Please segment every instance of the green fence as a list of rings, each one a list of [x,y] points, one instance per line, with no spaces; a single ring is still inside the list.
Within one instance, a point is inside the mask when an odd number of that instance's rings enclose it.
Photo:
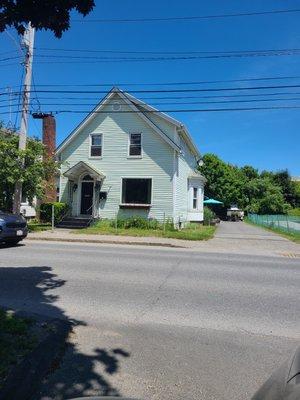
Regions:
[[[248,217],[249,220],[258,225],[259,225],[271,228],[275,228],[280,230],[284,232],[296,232],[300,233],[300,217],[281,214],[277,215],[267,215],[249,214]]]

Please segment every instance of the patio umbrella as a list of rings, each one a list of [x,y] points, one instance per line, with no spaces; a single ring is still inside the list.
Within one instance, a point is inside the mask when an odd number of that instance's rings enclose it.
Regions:
[[[204,200],[203,203],[206,204],[223,204],[223,202],[216,200],[211,198],[211,199]]]

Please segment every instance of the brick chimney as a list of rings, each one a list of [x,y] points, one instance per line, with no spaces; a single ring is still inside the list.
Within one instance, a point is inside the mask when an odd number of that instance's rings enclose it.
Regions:
[[[43,132],[42,141],[45,146],[46,150],[45,157],[48,158],[54,158],[56,146],[56,124],[55,117],[50,114],[44,114],[43,118]],[[45,195],[43,201],[46,202],[55,202],[57,197],[56,188],[56,179],[53,175],[47,182],[45,190]]]
[[[45,152],[44,159],[53,158],[55,154],[56,144],[56,124],[55,117],[51,114],[39,112],[32,114],[33,118],[38,119],[43,119],[43,129],[42,141],[45,146]],[[56,188],[56,177],[54,176],[47,180],[45,191],[45,195],[42,201],[45,202],[55,202],[57,197]]]

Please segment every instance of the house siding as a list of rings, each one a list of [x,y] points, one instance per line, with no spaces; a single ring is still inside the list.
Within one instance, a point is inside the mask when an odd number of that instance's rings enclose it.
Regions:
[[[176,156],[176,161],[175,163],[177,172],[176,173],[175,197],[174,216],[174,220],[177,225],[180,220],[184,224],[189,221],[197,220],[199,221],[203,221],[203,193],[204,183],[198,180],[199,196],[199,209],[196,211],[192,210],[191,203],[191,193],[189,187],[189,177],[194,173],[197,166],[196,158],[191,152],[184,141],[181,138],[180,144],[182,152]],[[196,219],[196,214],[198,215]]]
[[[111,113],[111,104],[108,104],[101,110],[106,112],[98,114],[82,129],[78,135],[71,140],[61,152],[62,165],[61,170],[61,201],[69,201],[68,179],[64,177],[63,173],[80,161],[84,161],[98,170],[106,176],[101,187],[101,191],[107,191],[107,200],[99,202],[99,216],[105,218],[126,217],[132,215],[150,216],[159,220],[173,217],[173,163],[174,151],[138,114],[130,113]],[[144,177],[152,178],[152,206],[150,210],[132,209],[121,209],[119,206],[121,202],[122,178],[134,178]],[[139,159],[128,158],[128,141],[130,132],[142,132],[143,157]],[[102,159],[89,158],[90,133],[102,133]],[[74,192],[72,205],[73,215],[78,209],[79,189]],[[122,111],[130,111],[129,107],[121,100],[122,106]]]

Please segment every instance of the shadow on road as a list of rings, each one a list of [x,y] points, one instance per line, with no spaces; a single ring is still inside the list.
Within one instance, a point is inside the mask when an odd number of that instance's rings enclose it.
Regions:
[[[108,349],[98,347],[94,348],[93,354],[85,354],[79,351],[72,337],[72,331],[65,343],[65,353],[60,365],[55,365],[44,382],[39,393],[34,400],[63,400],[88,395],[99,395],[116,396],[120,395],[117,388],[113,387],[109,381],[109,376],[118,373],[119,365],[121,360],[131,355],[122,348]],[[63,310],[54,304],[59,298],[58,294],[51,292],[63,286],[66,282],[53,273],[50,266],[29,266],[27,267],[0,267],[0,306],[19,311],[38,314],[45,317],[58,318],[69,322],[71,327],[86,326],[85,322],[69,318]],[[101,375],[95,368],[101,364]]]

